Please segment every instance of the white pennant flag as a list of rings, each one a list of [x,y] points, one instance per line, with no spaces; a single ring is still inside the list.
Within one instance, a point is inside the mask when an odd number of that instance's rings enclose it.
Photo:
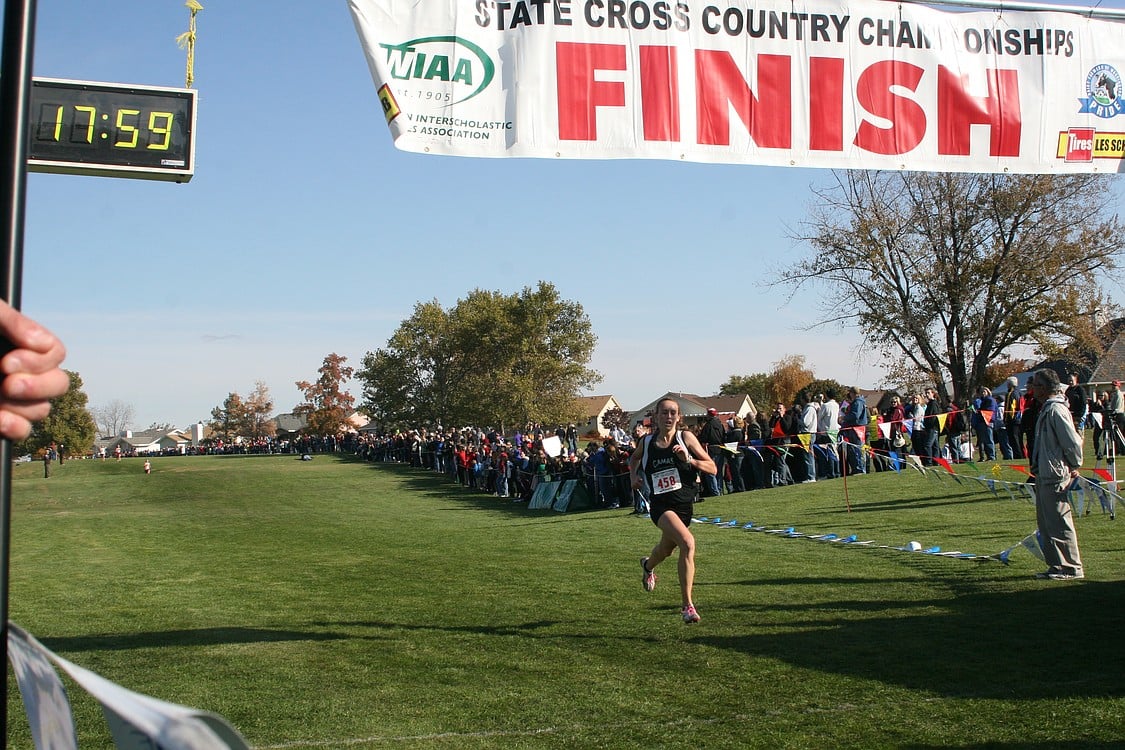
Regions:
[[[1040,560],[1046,562],[1037,537],[1037,532],[1032,532],[1019,543]]]

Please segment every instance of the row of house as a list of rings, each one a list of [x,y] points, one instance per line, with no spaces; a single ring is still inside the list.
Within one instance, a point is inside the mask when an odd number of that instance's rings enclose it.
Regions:
[[[95,441],[94,451],[96,455],[113,456],[119,452],[124,455],[166,454],[170,452],[184,454],[211,441],[213,434],[211,427],[200,422],[187,429],[131,431],[127,430],[118,436],[102,437]],[[274,435],[281,440],[291,439],[305,429],[306,421],[303,415],[288,413],[274,416]],[[351,430],[361,429],[369,423],[369,419],[357,411],[347,417],[346,423]]]

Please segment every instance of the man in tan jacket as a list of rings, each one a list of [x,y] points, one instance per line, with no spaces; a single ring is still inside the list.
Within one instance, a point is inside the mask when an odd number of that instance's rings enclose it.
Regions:
[[[1080,580],[1084,575],[1073,518],[1073,510],[1067,498],[1069,488],[1078,477],[1083,458],[1083,443],[1074,426],[1064,393],[1065,389],[1054,370],[1043,368],[1034,373],[1029,385],[1035,397],[1042,405],[1035,428],[1034,452],[1031,464],[1034,470],[1036,493],[1036,512],[1040,541],[1048,569],[1035,577],[1053,580]]]

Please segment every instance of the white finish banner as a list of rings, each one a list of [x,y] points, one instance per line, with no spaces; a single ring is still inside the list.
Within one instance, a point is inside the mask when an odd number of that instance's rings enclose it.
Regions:
[[[405,151],[478,157],[639,158],[784,166],[1032,173],[1120,172],[1125,154],[1125,103],[1121,86],[1125,64],[1125,22],[1086,18],[1078,13],[1026,11],[953,12],[877,0],[838,3],[813,0],[737,2],[698,0],[348,0],[394,144]]]

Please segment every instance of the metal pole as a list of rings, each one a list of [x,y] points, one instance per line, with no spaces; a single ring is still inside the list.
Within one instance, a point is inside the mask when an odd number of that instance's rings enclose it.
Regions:
[[[3,258],[0,264],[0,292],[6,302],[18,309],[21,304],[22,262],[26,176],[27,130],[36,0],[6,0],[4,6],[3,48],[0,63],[0,149],[3,157],[0,161],[0,211],[4,212],[0,226]],[[7,748],[7,686],[9,593],[12,445],[8,439],[0,439],[0,639],[3,645],[5,679],[0,682],[0,737]],[[8,342],[0,342],[5,349]]]
[[[1056,12],[1080,15],[1095,19],[1116,20],[1125,20],[1125,9],[1092,7],[1026,2],[998,2],[994,0],[942,0],[938,2],[927,2],[923,0],[894,0],[912,4],[931,6],[942,6],[963,7],[1001,12],[1005,10],[1040,12]]]

